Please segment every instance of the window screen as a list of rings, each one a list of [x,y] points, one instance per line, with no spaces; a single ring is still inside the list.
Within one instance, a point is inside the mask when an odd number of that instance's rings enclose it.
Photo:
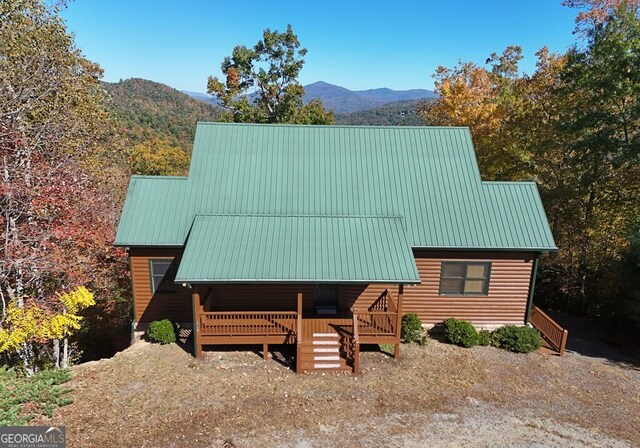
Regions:
[[[175,292],[176,288],[174,283],[175,275],[175,270],[173,267],[173,259],[149,259],[150,266],[151,288],[152,293],[161,292]]]
[[[440,295],[487,295],[489,286],[491,262],[477,262],[457,261],[455,262],[442,262],[441,271]]]

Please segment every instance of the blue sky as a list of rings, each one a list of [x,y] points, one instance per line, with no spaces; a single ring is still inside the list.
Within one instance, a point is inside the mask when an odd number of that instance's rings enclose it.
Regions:
[[[263,28],[284,30],[289,22],[308,52],[300,78],[302,85],[321,80],[356,90],[381,87],[400,89],[433,87],[432,75],[438,65],[453,66],[461,59],[483,63],[492,51],[500,52],[509,44],[522,45],[524,52],[523,71],[530,72],[535,66],[535,52],[545,44],[553,51],[563,52],[574,42],[573,21],[577,11],[561,6],[561,0],[462,1],[334,1],[312,2],[290,1],[254,1],[74,0],[62,14],[70,31],[76,34],[76,43],[86,56],[104,67],[106,81],[139,77],[161,82],[182,90],[205,92],[207,76],[220,74],[220,62],[237,45],[254,45],[261,37]]]

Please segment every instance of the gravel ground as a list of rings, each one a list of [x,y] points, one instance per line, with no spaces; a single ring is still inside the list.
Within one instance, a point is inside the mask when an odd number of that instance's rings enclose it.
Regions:
[[[296,374],[277,360],[262,361],[255,352],[207,352],[204,360],[196,361],[177,345],[161,346],[140,342],[109,359],[75,366],[72,382],[74,403],[59,410],[53,418],[36,423],[66,425],[70,447],[224,447],[434,446],[611,447],[640,446],[640,371],[634,366],[571,353],[562,358],[540,354],[518,355],[489,347],[459,348],[432,340],[427,347],[403,346],[399,362],[380,352],[364,352],[362,358],[363,374]]]

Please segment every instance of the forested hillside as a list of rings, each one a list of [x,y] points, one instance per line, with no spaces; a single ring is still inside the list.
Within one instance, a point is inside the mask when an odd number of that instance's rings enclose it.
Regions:
[[[424,125],[424,120],[419,114],[419,110],[423,102],[428,100],[409,100],[395,102],[371,109],[356,112],[341,114],[336,114],[335,120],[337,124],[348,125],[359,125],[372,126],[376,125],[385,126],[417,126]]]
[[[321,81],[304,86],[305,93],[304,97],[306,102],[316,99],[321,100],[325,107],[337,114],[345,114],[369,110],[382,107],[396,102],[422,100],[430,99],[436,96],[433,91],[422,89],[400,90],[394,90],[387,88],[383,88],[355,91],[336,85],[331,84]]]
[[[152,81],[138,78],[133,78],[114,83],[103,83],[110,98],[107,102],[118,122],[119,127],[133,145],[154,139],[160,139],[190,152],[195,132],[195,125],[197,121],[214,121],[218,114],[218,109],[211,105],[192,98],[188,95],[166,85]]]

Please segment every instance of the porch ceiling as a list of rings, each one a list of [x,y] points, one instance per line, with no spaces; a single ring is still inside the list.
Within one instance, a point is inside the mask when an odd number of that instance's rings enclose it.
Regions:
[[[414,257],[403,226],[403,218],[383,216],[219,215],[196,215],[176,277],[176,283],[352,283],[420,283]]]

